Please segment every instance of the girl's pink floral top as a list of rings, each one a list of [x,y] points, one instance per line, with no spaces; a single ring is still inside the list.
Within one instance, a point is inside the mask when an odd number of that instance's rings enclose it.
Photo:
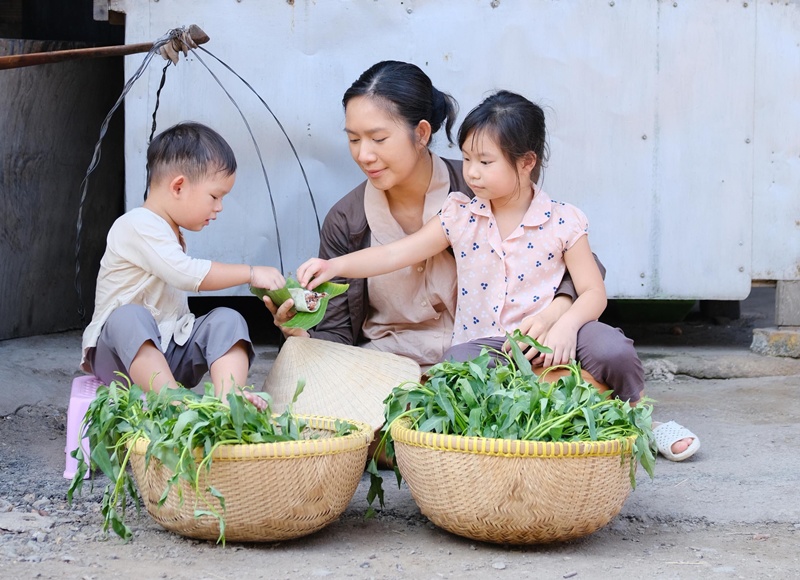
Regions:
[[[440,211],[441,224],[454,252],[457,266],[458,298],[453,335],[453,345],[485,337],[502,336],[518,327],[525,316],[541,311],[550,303],[566,269],[563,255],[582,236],[588,234],[588,221],[584,213],[574,206],[553,200],[543,191],[538,189],[519,227],[502,241],[489,202],[477,197],[471,199],[460,191],[451,193]]]

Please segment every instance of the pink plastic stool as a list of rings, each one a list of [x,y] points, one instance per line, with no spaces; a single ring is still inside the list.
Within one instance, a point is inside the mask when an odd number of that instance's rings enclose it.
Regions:
[[[75,378],[72,382],[71,394],[67,412],[66,443],[65,449],[66,459],[66,466],[63,477],[72,480],[78,468],[77,460],[69,454],[77,448],[82,422],[91,403],[94,399],[98,388],[102,383],[96,376],[86,375]],[[88,437],[82,437],[81,444],[87,466],[90,452]],[[90,477],[88,470],[84,478]]]

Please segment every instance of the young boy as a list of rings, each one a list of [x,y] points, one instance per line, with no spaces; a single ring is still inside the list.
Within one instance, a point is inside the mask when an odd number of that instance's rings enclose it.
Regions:
[[[273,267],[219,263],[188,257],[181,229],[200,231],[223,210],[222,200],[232,188],[235,180],[236,161],[230,146],[217,132],[201,124],[188,122],[171,127],[155,137],[148,148],[149,194],[143,206],[132,210],[117,219],[110,230],[98,277],[93,319],[83,334],[82,370],[91,372],[106,384],[117,379],[116,371],[124,373],[144,389],[196,385],[209,368],[216,395],[223,398],[233,387],[244,386],[254,354],[245,321],[239,313],[229,308],[218,308],[196,319],[189,311],[187,292],[219,290],[247,283],[272,290],[285,285],[284,277]],[[265,408],[264,400],[246,391],[245,396],[260,408]]]

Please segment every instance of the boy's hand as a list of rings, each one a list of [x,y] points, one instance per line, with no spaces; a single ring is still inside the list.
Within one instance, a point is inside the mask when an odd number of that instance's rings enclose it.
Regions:
[[[297,273],[298,281],[300,285],[310,290],[312,290],[321,284],[333,278],[336,274],[331,266],[331,261],[318,258],[311,258],[305,262],[298,268]]]
[[[253,287],[271,290],[282,288],[286,285],[285,277],[275,268],[266,266],[254,266],[251,284]]]

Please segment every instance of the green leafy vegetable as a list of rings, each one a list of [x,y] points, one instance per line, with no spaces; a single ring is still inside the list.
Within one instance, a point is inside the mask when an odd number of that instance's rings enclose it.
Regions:
[[[283,442],[310,438],[306,431],[307,423],[293,414],[291,405],[280,415],[273,415],[269,409],[262,412],[235,390],[227,395],[227,404],[213,394],[213,385],[206,383],[204,395],[185,389],[164,389],[157,394],[151,390],[145,395],[140,387],[124,377],[126,385],[119,381],[100,387],[85,416],[84,423],[91,450],[90,459],[92,469],[100,469],[109,479],[101,504],[104,533],[110,528],[126,541],[133,535],[124,520],[129,496],[134,502],[138,513],[140,506],[139,497],[132,478],[127,469],[134,444],[139,438],[148,440],[145,465],[155,458],[174,473],[158,502],[162,506],[174,486],[183,502],[181,480],[188,481],[195,493],[195,517],[209,516],[219,519],[220,533],[218,540],[224,544],[224,497],[214,487],[200,488],[201,472],[210,470],[213,452],[221,445]],[[82,450],[79,446],[70,454],[78,460],[78,469],[66,494],[70,504],[75,492],[80,492],[87,469]],[[344,421],[336,423],[336,436],[349,434],[353,426]],[[219,505],[210,505],[202,491],[208,491]],[[292,404],[303,390],[304,382],[299,381]],[[269,394],[257,393],[271,405]]]
[[[284,326],[292,328],[299,328],[307,330],[317,325],[323,318],[330,299],[342,294],[349,288],[349,284],[339,284],[326,281],[318,286],[314,291],[327,294],[320,299],[318,308],[313,312],[297,312]],[[286,278],[286,287],[275,290],[268,290],[261,288],[250,287],[250,292],[262,300],[266,294],[277,307],[290,298],[289,288],[302,288],[294,278]]]
[[[385,423],[382,437],[368,466],[371,482],[367,498],[370,505],[367,518],[375,514],[372,504],[376,497],[383,508],[382,478],[377,468],[377,459],[383,452],[388,459],[394,458],[394,446],[390,433],[392,423],[406,417],[411,421],[410,428],[420,431],[463,436],[524,440],[573,442],[578,441],[608,441],[636,436],[632,449],[623,448],[623,454],[630,450],[630,479],[634,489],[636,465],[640,463],[649,475],[653,476],[656,449],[651,424],[652,406],[646,398],[633,407],[627,402],[610,397],[610,392],[601,393],[582,378],[579,365],[575,363],[545,369],[538,377],[517,343],[522,343],[541,352],[552,352],[532,338],[517,331],[508,336],[511,353],[483,349],[479,356],[467,362],[443,362],[429,368],[425,383],[404,383],[395,388],[385,400]],[[569,369],[569,375],[558,378],[555,382],[547,382],[547,373],[556,368]],[[396,463],[394,468],[399,486],[402,477]],[[493,366],[491,352],[499,356]]]

